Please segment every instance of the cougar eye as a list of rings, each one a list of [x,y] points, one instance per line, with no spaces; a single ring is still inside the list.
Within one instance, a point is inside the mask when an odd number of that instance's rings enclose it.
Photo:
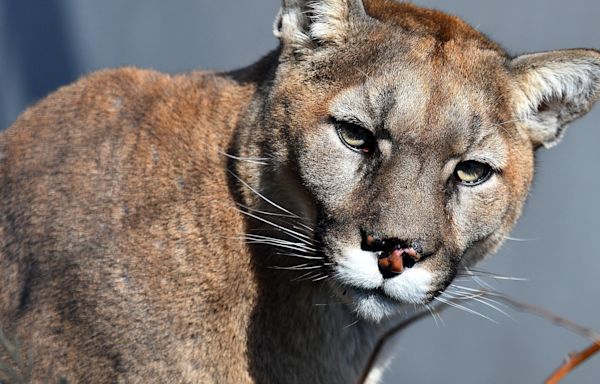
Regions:
[[[486,181],[491,176],[492,170],[490,166],[486,164],[476,161],[470,160],[459,163],[456,167],[454,173],[455,178],[465,185],[472,186],[480,184]]]
[[[365,153],[371,153],[374,151],[376,143],[375,137],[373,136],[372,132],[356,124],[348,122],[339,121],[335,121],[335,125],[338,135],[343,143],[353,150]]]

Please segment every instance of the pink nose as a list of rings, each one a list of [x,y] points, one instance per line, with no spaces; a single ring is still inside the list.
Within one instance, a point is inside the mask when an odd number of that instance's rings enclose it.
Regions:
[[[411,267],[420,260],[420,256],[414,248],[395,248],[389,253],[383,252],[378,257],[378,264],[380,272],[386,277],[392,274],[401,274],[406,266],[407,269]]]

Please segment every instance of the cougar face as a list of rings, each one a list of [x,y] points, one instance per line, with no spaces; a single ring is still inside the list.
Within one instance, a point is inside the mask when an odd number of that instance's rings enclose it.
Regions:
[[[379,14],[376,6],[358,2],[349,2],[346,14],[352,20],[325,28],[321,25],[312,30],[313,36],[336,27],[341,40],[330,41],[327,36],[309,48],[295,46],[279,67],[278,77],[295,80],[274,88],[271,94],[274,113],[272,123],[288,141],[285,158],[297,172],[314,205],[316,238],[328,263],[333,290],[363,318],[377,320],[398,312],[405,303],[427,303],[444,290],[460,269],[469,266],[500,245],[519,215],[533,176],[534,149],[542,143],[535,141],[519,103],[526,86],[519,77],[518,66],[498,47],[457,19],[431,12],[432,17],[444,19],[448,29],[443,30],[421,26],[419,33],[401,28],[421,18],[422,13],[411,6],[390,3],[386,14]],[[278,26],[285,44],[285,12]],[[326,16],[313,16],[313,20],[325,22]],[[327,13],[324,5],[311,11]],[[535,114],[543,109],[534,104]]]
[[[368,64],[354,69],[357,73],[344,76],[344,84],[328,84],[327,88],[316,79],[307,79],[301,82],[310,86],[292,92],[303,95],[290,108],[307,116],[296,126],[289,126],[297,170],[318,207],[317,234],[325,255],[332,264],[331,273],[337,281],[339,294],[347,296],[359,314],[374,319],[395,312],[401,303],[426,303],[445,288],[455,275],[459,264],[468,265],[497,245],[510,228],[521,206],[532,176],[532,153],[529,137],[513,125],[502,129],[506,122],[514,119],[505,100],[506,89],[479,81],[491,75],[509,82],[508,75],[503,67],[504,58],[494,52],[486,52],[466,51],[454,66],[448,65],[440,56],[448,53],[439,51],[423,57],[421,52],[410,53],[402,43],[394,51],[400,53],[391,61],[395,64],[373,71]],[[339,67],[351,59],[338,54],[328,66]],[[472,65],[469,81],[465,83],[461,65]],[[463,167],[468,173],[473,180],[461,180]],[[327,95],[318,94],[317,89],[332,89]],[[469,59],[475,55],[477,61],[487,61],[486,65]],[[477,65],[487,69],[478,73]],[[518,162],[509,171],[506,166]],[[408,256],[412,248],[417,256]],[[399,43],[407,40],[398,35]]]

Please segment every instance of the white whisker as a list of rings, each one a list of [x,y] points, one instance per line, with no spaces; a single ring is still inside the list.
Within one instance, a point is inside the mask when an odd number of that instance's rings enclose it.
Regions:
[[[301,264],[303,265],[291,266],[292,267],[273,266],[267,267],[271,269],[284,270],[290,270],[294,271],[311,270],[320,269],[324,267],[321,265],[317,265]]]
[[[540,239],[534,238],[519,238],[507,236],[504,236],[503,238],[510,241],[523,242],[536,241]]]
[[[479,270],[467,269],[465,269],[466,274],[471,276],[484,277],[498,280],[521,281],[528,281],[528,279],[527,278],[523,278],[510,276],[506,276],[493,273]]]
[[[508,318],[514,321],[514,318],[506,312],[498,307],[497,305],[493,304],[494,301],[485,297],[485,292],[476,292],[478,293],[472,292],[466,294],[466,295],[458,291],[454,291],[455,294],[460,295],[466,299],[473,300],[491,308],[497,311]]]
[[[316,249],[304,243],[299,243],[271,237],[253,234],[246,234],[245,239],[250,243],[258,243],[276,245],[283,246],[284,248],[291,249],[306,253],[314,254],[316,251]]]
[[[297,222],[299,223],[295,223],[298,225],[309,231],[311,232],[309,233],[314,233],[314,229],[311,227],[300,222]],[[303,219],[301,220],[308,221],[310,220]]]
[[[436,326],[436,327],[440,328],[441,323],[443,327],[447,327],[439,312],[429,304],[425,304],[425,306],[431,315],[433,319]]]
[[[300,248],[293,246],[288,245],[279,243],[260,240],[250,240],[246,242],[248,243],[246,244],[255,244],[268,245],[281,248],[283,249],[287,249],[299,252],[303,252],[312,253],[311,251],[307,251],[306,249]]]
[[[269,164],[265,161],[271,160],[269,158],[255,157],[243,157],[237,156],[227,153],[223,151],[219,151],[219,154],[223,155],[231,159],[252,163],[263,165],[267,165]]]
[[[302,281],[311,280],[321,275],[321,271],[311,271],[303,275],[293,279],[291,281],[295,282],[296,281]]]
[[[481,313],[469,308],[462,305],[458,304],[451,300],[440,297],[435,297],[434,299],[452,307],[462,310],[468,313],[470,313],[479,317],[481,317],[490,321],[493,323],[498,324],[498,322],[487,316]]]
[[[297,242],[270,236],[262,235],[253,233],[249,233],[245,235],[247,239],[260,240],[265,240],[289,245],[293,245],[313,251],[317,250],[304,242]]]
[[[311,228],[311,227],[304,225],[300,223],[293,223],[292,226],[293,229],[300,231],[308,235],[313,236],[314,234],[314,229]],[[316,240],[313,241],[317,242]]]
[[[451,286],[446,289],[444,293],[453,298],[455,298],[459,300],[470,300],[478,297],[482,297],[484,295],[480,293],[470,293],[466,294],[457,290],[453,290],[453,286]]]
[[[511,308],[508,305],[500,301],[492,299],[488,296],[501,296],[503,295],[496,291],[482,290],[453,284],[451,287],[460,290],[468,292],[478,293],[481,296],[478,296],[484,298],[488,301],[505,308]]]
[[[473,276],[472,278],[475,283],[484,288],[492,290],[495,290],[495,287],[479,278],[480,277]]]
[[[263,195],[239,177],[233,172],[230,170],[228,170],[229,173],[241,183],[245,186],[262,199],[276,208],[296,218],[301,218],[301,217],[286,209],[275,203]]]
[[[293,282],[299,281],[303,281],[309,278],[309,276],[311,276],[310,278],[313,278],[316,276],[317,276],[321,273],[317,272],[315,275],[315,271],[309,271],[291,280]]]
[[[286,233],[290,236],[309,245],[315,242],[314,240],[308,236],[297,232],[293,230],[277,224],[273,222],[261,217],[246,211],[238,210],[243,214],[265,223],[270,225]]]
[[[266,211],[265,211],[254,208],[251,207],[244,204],[238,203],[237,205],[242,208],[246,210],[265,215],[272,216],[280,217],[291,218],[298,220],[303,220],[293,215]]]
[[[346,329],[351,327],[359,323],[360,319],[357,319],[357,320],[343,327],[343,329]]]
[[[323,257],[315,256],[308,256],[296,253],[278,252],[276,252],[277,255],[293,257],[311,260],[324,260],[324,258]]]
[[[453,284],[448,288],[452,288],[464,291],[475,293],[481,296],[489,293],[488,291],[485,291],[475,288],[468,287],[460,285]]]

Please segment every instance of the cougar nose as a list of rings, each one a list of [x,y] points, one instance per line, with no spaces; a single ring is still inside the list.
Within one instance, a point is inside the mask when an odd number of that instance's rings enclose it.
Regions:
[[[379,271],[385,279],[394,277],[402,273],[405,268],[411,268],[422,259],[422,244],[418,241],[413,241],[409,242],[398,239],[392,238],[381,239],[374,235],[366,235],[363,240],[362,249],[375,252],[378,258],[378,263]]]

